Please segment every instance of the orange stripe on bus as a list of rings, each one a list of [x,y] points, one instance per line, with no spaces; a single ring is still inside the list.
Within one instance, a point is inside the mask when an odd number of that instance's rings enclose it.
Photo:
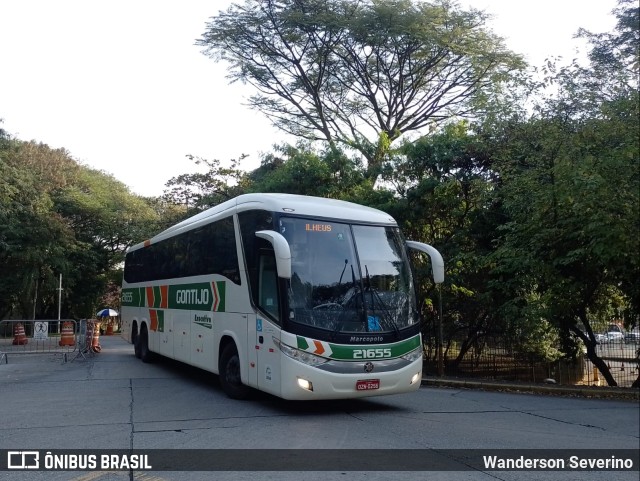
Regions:
[[[153,287],[146,287],[146,294],[147,306],[150,307],[154,307],[154,297]]]
[[[161,287],[160,285],[161,296],[160,308],[168,308],[168,287],[167,285],[163,285]]]
[[[149,310],[151,323],[150,329],[153,331],[157,331],[158,324],[158,320],[157,311],[155,310]]]

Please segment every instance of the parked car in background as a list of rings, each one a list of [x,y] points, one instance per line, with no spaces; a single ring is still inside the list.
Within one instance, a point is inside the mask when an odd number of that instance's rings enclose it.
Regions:
[[[595,339],[598,344],[606,343],[607,341],[606,339],[606,335],[602,333],[594,333]]]
[[[621,332],[615,331],[609,331],[602,333],[594,333],[596,340],[597,344],[602,344],[620,342],[624,341],[624,336]]]
[[[627,332],[624,336],[624,341],[627,343],[636,343],[636,344],[640,343],[640,328],[636,328]]]
[[[605,333],[605,336],[607,340],[606,342],[612,343],[615,342],[623,342],[624,338],[624,334],[622,332],[616,331],[609,331]]]

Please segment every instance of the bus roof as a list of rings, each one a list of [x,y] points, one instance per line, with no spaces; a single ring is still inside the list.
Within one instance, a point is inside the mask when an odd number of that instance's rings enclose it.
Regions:
[[[169,237],[174,233],[183,232],[198,224],[202,224],[204,220],[225,217],[225,213],[231,214],[253,209],[288,213],[299,215],[386,225],[397,225],[396,221],[388,214],[380,210],[349,202],[333,199],[291,194],[275,193],[255,193],[241,195],[203,211],[163,231],[152,238],[150,243]],[[129,249],[135,249],[144,244],[141,243]]]

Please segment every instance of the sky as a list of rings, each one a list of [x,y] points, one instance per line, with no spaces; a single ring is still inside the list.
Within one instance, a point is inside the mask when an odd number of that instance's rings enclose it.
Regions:
[[[0,0],[0,44],[2,48],[0,71],[0,127],[19,139],[43,142],[53,148],[63,148],[82,164],[111,174],[137,194],[147,196],[161,195],[169,178],[198,169],[186,156],[190,154],[224,162],[248,154],[241,167],[248,171],[259,166],[262,154],[270,152],[274,144],[294,140],[277,131],[262,114],[246,108],[246,99],[252,92],[248,87],[227,82],[226,65],[205,57],[194,41],[204,33],[206,21],[231,4],[229,0]],[[580,27],[596,32],[612,31],[616,22],[610,12],[616,5],[615,0],[461,0],[459,5],[484,10],[493,15],[488,27],[505,39],[508,48],[523,55],[531,65],[541,66],[546,57],[562,55],[566,60],[573,58],[577,48],[586,52],[584,44],[572,38]]]

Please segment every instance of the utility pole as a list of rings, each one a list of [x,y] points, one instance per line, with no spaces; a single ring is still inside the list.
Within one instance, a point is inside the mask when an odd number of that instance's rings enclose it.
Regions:
[[[443,319],[442,296],[442,284],[437,284],[439,303],[438,316],[439,320],[438,324],[437,345],[437,366],[438,376],[440,377],[444,376],[444,370],[443,347]]]
[[[62,285],[62,274],[60,274],[59,277],[59,281],[58,296],[58,321],[60,321],[61,317],[61,303]]]
[[[36,311],[38,295],[38,291],[39,277],[36,277],[35,282],[35,289],[33,303],[32,320],[35,320],[36,315]]]

